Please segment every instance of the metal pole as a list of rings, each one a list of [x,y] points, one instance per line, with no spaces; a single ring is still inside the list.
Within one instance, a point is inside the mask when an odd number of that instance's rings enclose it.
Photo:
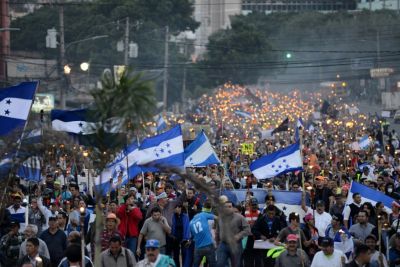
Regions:
[[[169,26],[166,26],[165,29],[165,45],[164,64],[163,83],[163,109],[164,113],[166,112],[167,108],[167,101],[168,81],[168,71],[169,51],[169,45],[168,41],[169,33]]]
[[[129,17],[127,17],[126,20],[125,36],[124,45],[124,65],[127,66],[128,66],[128,62],[129,48]]]
[[[62,3],[59,7],[59,11],[60,41],[60,75],[62,83],[60,86],[60,105],[61,109],[65,109],[66,105],[65,94],[65,90],[63,81],[66,79],[64,72],[65,58],[65,51],[64,30],[64,8]]]
[[[186,63],[187,49],[187,41],[185,38],[184,48],[184,52],[185,62],[183,66],[183,80],[181,96],[182,106],[182,110],[183,110],[185,98],[186,90],[186,75],[187,71],[186,67],[187,61]]]

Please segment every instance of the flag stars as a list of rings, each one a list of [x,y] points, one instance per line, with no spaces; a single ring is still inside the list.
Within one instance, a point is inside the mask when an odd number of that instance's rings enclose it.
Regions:
[[[6,99],[6,104],[10,105],[12,103],[11,100],[12,99],[8,99],[7,101]]]
[[[173,152],[170,150],[168,150],[168,153],[171,154]]]
[[[159,157],[159,154],[158,153],[154,154],[157,156],[155,157]]]
[[[83,123],[81,122],[78,124],[81,129],[83,127]]]
[[[162,148],[160,150],[161,153],[164,153],[165,150]]]
[[[167,142],[166,147],[168,147],[169,149],[170,145],[169,142],[168,144]]]
[[[4,111],[5,113],[5,115],[10,115],[10,111],[8,109]]]

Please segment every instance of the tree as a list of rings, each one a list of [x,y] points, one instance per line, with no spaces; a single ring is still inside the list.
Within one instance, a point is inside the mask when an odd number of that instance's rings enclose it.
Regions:
[[[105,169],[107,163],[113,160],[113,155],[120,152],[127,145],[121,143],[119,147],[109,148],[105,138],[106,133],[105,129],[109,126],[110,119],[117,122],[116,126],[122,121],[126,128],[127,132],[128,142],[130,142],[131,133],[143,129],[143,123],[150,121],[155,109],[155,95],[153,85],[151,81],[143,79],[141,73],[135,73],[125,70],[122,74],[120,78],[115,80],[112,76],[103,75],[102,82],[102,88],[99,90],[93,90],[91,94],[94,100],[92,112],[99,122],[96,129],[98,147],[93,147],[90,156],[94,164],[95,168],[101,170]],[[103,192],[96,192],[96,229],[103,229],[102,208],[101,208]],[[101,250],[100,241],[100,231],[96,231],[96,235],[95,266],[100,266],[100,254]],[[109,177],[103,177],[100,172],[100,183]]]

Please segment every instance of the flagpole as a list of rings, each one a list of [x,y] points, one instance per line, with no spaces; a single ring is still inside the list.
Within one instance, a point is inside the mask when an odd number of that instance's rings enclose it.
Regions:
[[[37,81],[37,83],[35,87],[34,94],[31,102],[29,112],[26,121],[25,121],[21,136],[20,141],[18,144],[18,147],[16,153],[13,157],[13,159],[11,163],[12,164],[10,169],[9,176],[7,182],[7,184],[9,184],[12,177],[11,172],[12,174],[12,171],[15,166],[15,161],[18,156],[20,148],[21,148],[23,138],[31,112],[32,107],[34,98],[39,84],[39,81]],[[4,216],[3,207],[4,205],[5,207],[5,199],[7,191],[7,186],[4,188],[3,195],[1,198],[0,209],[1,212],[0,217],[0,221],[2,221]]]
[[[141,167],[142,181],[142,196],[143,204],[146,204],[144,203],[145,191],[145,178],[144,173]],[[140,144],[139,141],[139,137],[137,133],[136,137],[137,139],[137,145],[139,148]],[[150,195],[150,192],[149,193]]]

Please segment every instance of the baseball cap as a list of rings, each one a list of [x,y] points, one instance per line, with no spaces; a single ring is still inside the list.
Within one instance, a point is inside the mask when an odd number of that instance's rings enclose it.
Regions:
[[[325,204],[326,203],[322,200],[318,200],[316,203],[316,206],[324,206]]]
[[[333,239],[329,237],[324,237],[322,238],[321,238],[320,242],[320,246],[324,247],[333,246],[334,244]]]
[[[341,222],[339,223],[343,223],[343,219],[344,219],[342,214],[338,213],[332,215],[332,219]]]
[[[293,234],[289,234],[286,239],[288,242],[293,241],[297,241],[298,239],[297,235]]]
[[[258,201],[257,198],[253,197],[250,199],[250,203],[253,205],[258,205]]]
[[[167,194],[164,192],[161,193],[156,197],[158,201],[159,200],[164,198],[168,198]]]
[[[310,213],[309,213],[305,215],[304,220],[306,222],[307,222],[313,219],[313,215]]]
[[[17,221],[11,221],[9,225],[12,226],[10,227],[16,226],[20,227],[20,223]]]
[[[160,244],[158,240],[155,239],[151,239],[146,241],[145,248],[159,248],[160,246]]]
[[[131,187],[130,186],[129,191],[136,191],[137,193],[137,188],[135,187]]]

